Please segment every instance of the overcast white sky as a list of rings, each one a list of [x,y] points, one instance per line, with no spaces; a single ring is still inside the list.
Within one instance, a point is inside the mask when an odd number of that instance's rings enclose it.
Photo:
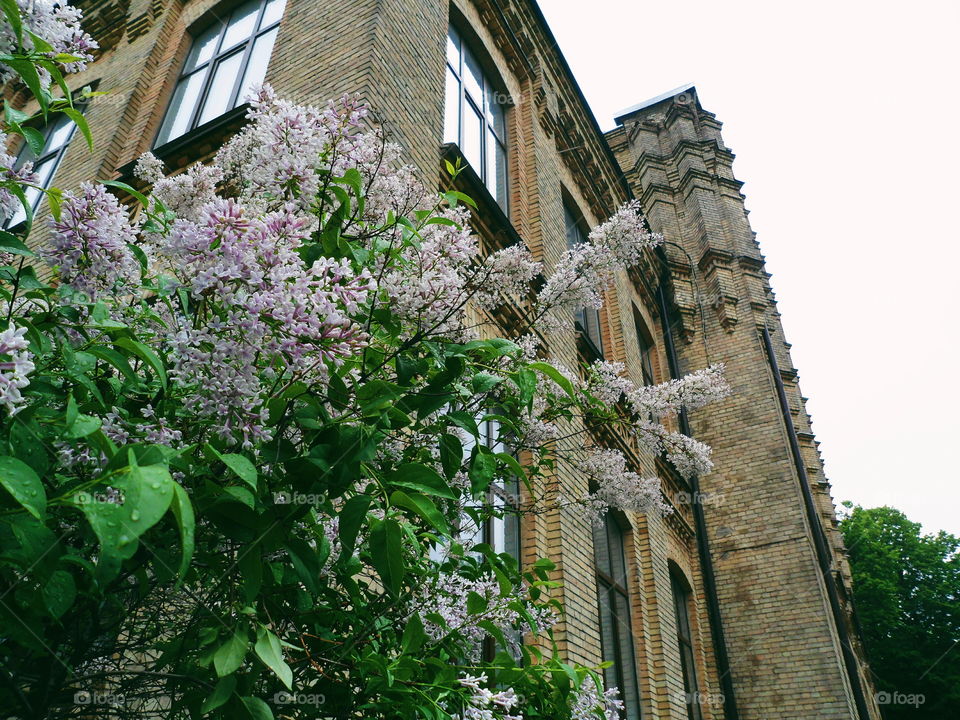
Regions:
[[[767,260],[786,331],[837,502],[849,499],[864,506],[893,505],[929,531],[943,529],[960,536],[960,396],[958,323],[960,172],[960,105],[958,101],[960,2],[893,2],[885,0],[790,3],[686,0],[680,3],[619,0],[539,0],[561,48],[603,130],[611,129],[615,112],[687,82],[695,82],[702,104],[722,121],[724,140],[737,156],[733,170],[744,183],[750,219]]]

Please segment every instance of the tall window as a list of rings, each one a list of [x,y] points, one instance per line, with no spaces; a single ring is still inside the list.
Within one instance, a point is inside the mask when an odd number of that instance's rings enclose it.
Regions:
[[[507,177],[504,108],[497,91],[482,71],[476,57],[453,26],[449,26],[447,40],[446,88],[444,142],[457,143],[465,158],[481,178],[500,206],[507,211]]]
[[[607,688],[618,687],[624,704],[623,719],[637,720],[641,717],[638,682],[630,617],[630,609],[623,530],[612,514],[608,512],[604,519],[603,526],[594,526],[594,549],[599,605],[599,611],[603,661],[614,663],[604,670],[604,683]]]
[[[677,635],[681,659],[683,679],[687,713],[689,720],[701,720],[702,716],[700,708],[690,617],[691,596],[686,584],[674,571],[671,575],[671,580],[677,625]]]
[[[25,143],[16,160],[16,167],[20,169],[26,162],[32,162],[34,171],[38,176],[37,187],[23,187],[25,196],[33,211],[36,211],[44,194],[40,188],[46,189],[50,187],[53,177],[65,154],[76,129],[76,125],[66,114],[56,113],[44,129],[44,146],[38,155],[33,152],[29,145]],[[17,209],[10,218],[4,218],[3,227],[13,227],[26,220],[26,213],[20,204]]]
[[[505,481],[492,484],[488,493],[487,502],[482,508],[496,510],[494,514],[479,525],[469,516],[461,517],[460,539],[480,543],[489,544],[497,553],[507,553],[518,560],[520,556],[519,490],[519,480],[514,478]],[[500,422],[494,419],[478,420],[482,444],[495,453],[511,452],[503,437]],[[472,436],[464,444],[464,457],[469,457],[474,443]]]
[[[633,311],[641,361],[641,369],[644,385],[652,385],[656,383],[653,368],[652,356],[655,350],[655,346],[652,337],[647,328],[638,309],[634,306]]]
[[[592,307],[583,307],[576,312],[575,320],[581,331],[589,340],[597,352],[602,356],[603,350],[599,311]],[[564,212],[566,233],[568,249],[588,240],[583,224],[582,214],[564,202]]]
[[[286,0],[249,0],[239,6],[223,19],[216,21],[195,37],[175,89],[155,144],[162,145],[240,105],[253,86],[264,80]]]

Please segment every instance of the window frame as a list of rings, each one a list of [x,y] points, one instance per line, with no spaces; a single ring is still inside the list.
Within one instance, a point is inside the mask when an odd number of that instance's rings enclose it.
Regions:
[[[52,160],[52,167],[45,181],[37,185],[43,188],[31,204],[31,212],[35,216],[48,190],[52,185],[54,179],[76,134],[78,127],[76,123],[64,113],[56,113],[54,118],[43,125],[42,132],[44,139],[44,147],[40,155],[35,158],[27,156],[33,154],[32,150],[24,138],[13,166],[18,170],[27,162],[31,162],[35,168],[48,160]],[[63,142],[53,150],[47,151],[47,144],[61,122],[70,124],[69,132]],[[10,218],[4,218],[0,225],[5,231],[15,228],[26,222],[26,215],[14,222],[23,211],[22,202]]]
[[[699,700],[699,682],[697,674],[691,610],[693,597],[689,585],[676,569],[671,569],[671,589],[675,614],[677,637],[688,720],[702,720],[702,712]]]
[[[290,0],[281,0],[283,6],[277,19],[269,24],[261,27],[266,10],[272,0],[257,0],[259,3],[251,34],[241,41],[223,51],[222,45],[236,13],[248,3],[239,1],[229,8],[229,14],[224,18],[218,17],[191,30],[189,46],[175,81],[151,147],[161,147],[180,138],[230,112],[238,107],[245,77],[248,70],[255,45],[259,39],[275,31],[279,34],[279,28]],[[200,121],[218,70],[224,62],[239,54],[241,59],[224,111],[202,123]],[[204,72],[202,85],[184,130],[176,135],[163,136],[168,121],[176,117],[170,113],[174,110],[173,102],[181,85],[190,77]],[[208,59],[187,69],[197,42],[201,37],[218,23],[220,27],[213,53]],[[269,52],[271,56],[276,45],[276,37]],[[266,64],[268,72],[270,56]]]
[[[620,698],[624,703],[624,708],[619,717],[629,720],[640,720],[642,716],[641,698],[637,657],[632,627],[632,608],[629,589],[629,566],[626,553],[628,533],[613,512],[609,511],[604,515],[602,527],[593,526],[594,564],[598,602],[598,616],[601,646],[601,656],[604,662],[613,661],[612,665],[603,671],[604,681],[607,688],[615,686],[620,690]],[[619,564],[622,581],[609,572],[601,568],[601,558],[598,553],[598,536],[602,531],[608,564]],[[604,622],[608,616],[616,625],[608,630],[614,647],[610,648],[604,638],[609,633],[604,630]],[[616,594],[621,600],[626,613],[622,616],[618,613],[616,604],[611,605],[608,599]],[[626,630],[627,643],[623,643],[622,625]],[[611,537],[618,537],[617,543],[612,542]],[[620,550],[616,556],[612,551],[616,548]]]
[[[466,37],[465,33],[452,21],[448,23],[445,47],[444,84],[444,120],[443,141],[456,143],[465,159],[504,212],[509,218],[510,204],[510,164],[507,140],[507,104],[495,99],[503,93],[502,85],[492,80],[479,55],[472,47],[477,44]],[[480,119],[481,130],[479,168],[466,155],[464,121],[466,104]],[[490,178],[491,155],[487,146],[491,134],[498,149],[502,152],[503,170],[503,197],[497,197],[497,177]],[[447,121],[449,93],[448,81],[451,72],[457,85],[456,138],[448,137]],[[478,69],[482,83],[480,107],[467,88],[466,76],[468,56]],[[498,130],[496,121],[488,111],[488,100],[494,99],[493,106],[498,109],[502,130]],[[452,66],[449,48],[451,41],[457,49],[457,68]]]

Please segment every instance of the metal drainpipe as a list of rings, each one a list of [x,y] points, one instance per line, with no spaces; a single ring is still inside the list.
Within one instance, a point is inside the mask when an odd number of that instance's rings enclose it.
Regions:
[[[832,568],[832,558],[809,484],[784,386],[768,328],[764,326],[762,333],[764,343],[777,391],[781,412],[786,429],[810,527],[821,572],[823,576],[844,660],[845,667],[854,697],[859,718],[868,720],[870,715],[859,673],[858,663],[852,647]]]
[[[705,595],[716,664],[724,700],[724,716],[726,720],[739,720],[721,614],[716,587],[716,582],[703,508],[700,501],[700,487],[698,478],[694,475],[689,481],[692,492],[692,507],[696,532],[698,553],[702,570]],[[657,288],[657,296],[664,336],[670,373],[673,378],[679,378],[679,370],[672,333],[668,317],[663,280]],[[685,410],[682,410],[679,417],[681,430],[686,435],[691,435],[689,423]]]

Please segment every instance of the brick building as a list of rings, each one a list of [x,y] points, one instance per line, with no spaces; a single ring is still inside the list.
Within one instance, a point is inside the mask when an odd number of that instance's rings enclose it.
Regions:
[[[638,198],[653,229],[663,234],[667,243],[615,282],[602,311],[581,313],[574,333],[552,340],[550,352],[572,366],[598,357],[625,362],[635,382],[659,382],[715,362],[725,362],[733,397],[679,420],[692,435],[714,446],[715,472],[689,484],[659,460],[622,445],[641,471],[658,472],[676,512],[667,516],[610,517],[600,531],[565,513],[525,519],[519,533],[523,557],[549,556],[555,561],[567,615],[556,636],[567,659],[591,665],[612,659],[607,681],[622,688],[628,718],[768,718],[879,718],[850,605],[850,578],[827,484],[760,252],[716,117],[700,105],[694,86],[679,88],[623,111],[611,133],[601,133],[534,0],[117,0],[82,0],[87,28],[102,45],[98,60],[69,83],[110,92],[85,110],[97,134],[94,152],[51,127],[46,176],[67,190],[92,177],[128,176],[132,161],[150,148],[173,169],[204,159],[243,123],[245,88],[266,78],[282,97],[315,104],[348,91],[359,93],[430,184],[450,184],[442,160],[462,156],[471,168],[455,181],[480,204],[476,228],[487,248],[522,241],[549,267],[588,229],[631,198]],[[585,480],[560,467],[561,480],[572,494],[585,489]]]

